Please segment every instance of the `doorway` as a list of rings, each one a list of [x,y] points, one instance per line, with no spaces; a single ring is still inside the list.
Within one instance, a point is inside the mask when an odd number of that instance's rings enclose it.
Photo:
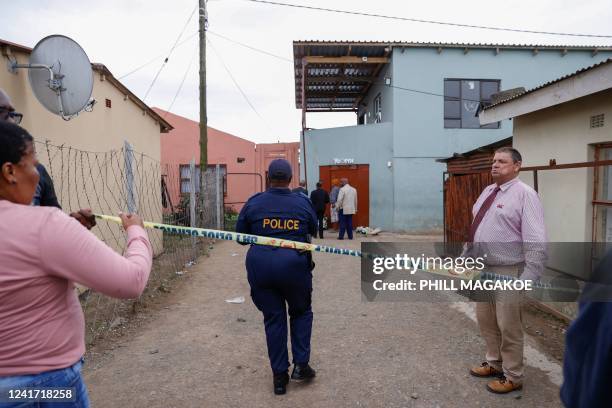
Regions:
[[[353,226],[369,226],[369,164],[360,164],[356,165],[342,165],[320,166],[319,171],[320,179],[323,184],[323,188],[330,193],[332,180],[337,179],[346,178],[349,180],[349,184],[357,190],[357,197],[358,201],[357,206],[358,212],[353,218]],[[329,207],[325,215],[329,217]]]

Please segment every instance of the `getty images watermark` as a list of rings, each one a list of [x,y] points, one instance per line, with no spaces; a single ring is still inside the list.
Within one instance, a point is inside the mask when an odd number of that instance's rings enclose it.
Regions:
[[[492,296],[502,296],[509,301],[519,301],[526,294],[536,293],[535,297],[541,297],[543,292],[550,287],[549,283],[531,277],[529,271],[533,271],[533,264],[526,269],[524,263],[508,262],[508,260],[517,258],[520,251],[525,249],[508,243],[467,251],[465,246],[450,247],[443,243],[424,242],[396,243],[362,242],[361,285],[362,293],[368,301],[412,301],[443,302],[468,300],[473,301],[489,301]],[[536,259],[538,247],[530,248],[529,259]]]
[[[423,254],[417,257],[404,253],[389,257],[372,255],[372,274],[381,275],[386,272],[397,271],[403,271],[413,276],[419,271],[432,275],[426,279],[403,279],[388,282],[382,279],[375,279],[372,283],[373,289],[379,291],[421,291],[425,290],[432,291],[456,291],[460,290],[467,291],[481,290],[492,291],[496,290],[511,291],[532,291],[534,280],[526,279],[516,279],[511,276],[507,276],[492,273],[492,279],[480,279],[485,271],[486,266],[485,261],[487,256],[477,257],[430,257]],[[459,279],[445,279],[436,277],[455,278]]]
[[[492,296],[508,301],[522,301],[525,296],[544,302],[568,302],[583,301],[612,302],[612,252],[612,243],[566,242],[506,242],[461,244],[425,242],[362,242],[361,285],[362,293],[367,301],[401,301],[452,302],[464,300],[475,301],[490,301]]]

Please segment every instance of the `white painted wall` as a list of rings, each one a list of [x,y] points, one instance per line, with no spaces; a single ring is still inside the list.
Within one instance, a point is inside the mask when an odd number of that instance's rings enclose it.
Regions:
[[[523,155],[523,166],[547,165],[550,159],[556,159],[557,164],[580,162],[593,160],[594,144],[612,142],[612,88],[604,91],[569,102],[514,118],[514,139],[513,144]],[[592,240],[592,215],[593,169],[581,169],[538,171],[539,193],[543,203],[548,236],[550,242],[586,242]],[[590,116],[605,113],[605,127],[590,129]],[[533,186],[532,173],[525,173],[520,176],[526,182]]]

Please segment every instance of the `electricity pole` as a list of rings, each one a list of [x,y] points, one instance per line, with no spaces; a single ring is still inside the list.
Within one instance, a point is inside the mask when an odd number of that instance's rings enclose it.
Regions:
[[[199,77],[200,77],[199,95],[200,105],[200,137],[199,141],[200,147],[200,209],[201,215],[200,220],[202,228],[207,220],[206,214],[210,209],[206,208],[206,195],[209,193],[206,190],[206,179],[205,175],[207,168],[207,116],[206,93],[206,40],[207,18],[206,4],[207,0],[199,0],[199,41],[200,63]]]

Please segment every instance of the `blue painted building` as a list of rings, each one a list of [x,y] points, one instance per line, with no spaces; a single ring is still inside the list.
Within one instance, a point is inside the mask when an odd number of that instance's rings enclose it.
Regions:
[[[342,175],[361,166],[360,178],[367,174],[367,194],[361,195],[369,201],[366,206],[360,201],[360,207],[369,210],[360,223],[395,231],[424,231],[442,228],[443,216],[442,183],[445,166],[435,160],[494,142],[512,135],[512,125],[509,120],[480,127],[476,112],[481,102],[486,104],[494,93],[517,87],[531,88],[539,84],[612,57],[612,47],[401,43],[361,42],[326,42],[296,41],[294,47],[296,107],[303,110],[303,129],[301,143],[301,178],[307,180],[309,191],[320,178],[328,183],[334,175]],[[308,129],[306,112],[348,112],[356,113],[356,126],[322,129]]]

